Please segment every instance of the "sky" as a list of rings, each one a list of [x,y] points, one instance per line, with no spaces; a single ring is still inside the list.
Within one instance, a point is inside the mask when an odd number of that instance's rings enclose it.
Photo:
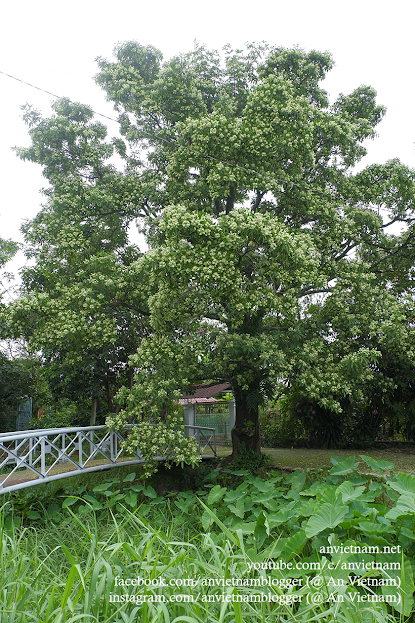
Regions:
[[[414,45],[415,1],[397,0],[393,3],[368,0],[329,1],[325,0],[260,0],[244,4],[235,0],[210,0],[209,4],[185,0],[144,2],[140,0],[120,0],[116,3],[93,0],[74,0],[64,3],[48,0],[22,0],[18,3],[4,3],[2,9],[2,34],[0,40],[0,157],[1,200],[0,207],[0,237],[23,242],[20,230],[22,222],[35,216],[42,202],[40,191],[46,184],[39,165],[20,161],[11,148],[30,144],[26,128],[21,118],[21,105],[28,103],[41,111],[44,116],[50,116],[53,97],[4,75],[9,74],[54,94],[90,105],[95,111],[115,117],[112,105],[106,101],[103,91],[94,83],[93,76],[97,73],[96,56],[110,58],[116,43],[131,40],[158,48],[166,58],[193,50],[194,41],[220,51],[228,42],[235,48],[242,48],[245,42],[264,41],[273,45],[331,52],[336,65],[323,84],[333,102],[340,92],[348,93],[361,85],[371,85],[378,91],[378,103],[387,106],[387,114],[378,127],[378,137],[365,145],[369,152],[361,166],[396,158],[415,169],[415,116]],[[5,268],[16,273],[26,260],[20,251]],[[118,124],[106,121],[109,137],[117,135]]]

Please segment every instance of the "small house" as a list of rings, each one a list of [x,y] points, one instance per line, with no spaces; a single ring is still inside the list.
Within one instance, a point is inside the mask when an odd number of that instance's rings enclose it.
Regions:
[[[206,384],[194,386],[194,393],[184,394],[178,402],[184,406],[184,414],[185,424],[189,426],[202,426],[214,428],[217,442],[226,442],[231,440],[231,431],[235,424],[235,402],[230,393],[231,387],[229,383],[226,382],[218,384]],[[189,434],[193,434],[190,428]]]

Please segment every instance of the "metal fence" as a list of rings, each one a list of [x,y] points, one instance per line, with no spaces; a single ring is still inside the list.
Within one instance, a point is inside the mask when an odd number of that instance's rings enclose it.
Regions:
[[[0,434],[0,493],[16,490],[82,473],[104,470],[116,466],[139,464],[144,462],[138,451],[136,455],[128,455],[122,450],[122,445],[132,424],[121,433],[109,430],[104,426],[46,429],[7,433]],[[205,458],[216,456],[216,437],[214,428],[203,426],[185,426],[187,435],[192,435],[197,439],[201,456]],[[162,462],[166,457],[167,447],[163,454],[153,458]]]
[[[216,437],[216,444],[228,444],[231,440],[231,427],[229,415],[229,412],[207,414],[203,413],[199,413],[196,411],[195,421],[196,425],[203,427],[211,427],[215,429]]]

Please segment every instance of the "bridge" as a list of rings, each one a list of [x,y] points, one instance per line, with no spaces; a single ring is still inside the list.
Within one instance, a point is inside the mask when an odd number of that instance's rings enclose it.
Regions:
[[[83,473],[98,471],[127,465],[140,464],[145,462],[138,451],[134,456],[123,451],[122,444],[133,425],[128,425],[122,432],[109,430],[106,426],[97,426],[20,431],[0,434],[0,494],[17,490]],[[186,434],[197,438],[201,458],[217,457],[216,447],[215,428],[185,425]],[[154,457],[158,462],[166,459],[167,447],[164,454]]]

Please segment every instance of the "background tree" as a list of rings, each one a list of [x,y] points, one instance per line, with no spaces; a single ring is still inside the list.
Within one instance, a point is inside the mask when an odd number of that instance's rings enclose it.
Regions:
[[[381,428],[385,430],[395,421],[395,431],[404,427],[406,434],[409,421],[413,420],[412,405],[414,396],[411,388],[414,372],[414,356],[413,297],[408,295],[398,297],[367,270],[367,264],[356,261],[356,272],[338,280],[330,295],[320,305],[310,306],[303,327],[306,338],[295,354],[288,386],[281,389],[287,396],[292,416],[306,432],[308,444],[320,447],[368,446],[375,440]]]
[[[5,240],[0,237],[0,268],[3,268],[6,263],[13,257],[16,252],[18,247],[17,243],[10,240]]]
[[[6,290],[6,283],[10,278],[9,273],[3,271],[5,264],[14,256],[18,249],[19,244],[11,240],[6,240],[0,237],[0,306],[0,312],[5,303],[1,302]],[[0,339],[4,331],[4,326],[0,325]],[[0,316],[0,324],[1,322],[1,314]]]
[[[27,397],[32,397],[32,412],[34,416],[47,400],[49,395],[47,384],[44,379],[42,363],[36,355],[31,354],[25,349],[20,349],[19,353],[15,348],[14,355],[6,354],[0,351],[0,432],[12,431],[16,430],[16,422],[18,406]]]
[[[31,147],[17,150],[21,158],[41,164],[49,186],[43,191],[47,201],[37,216],[23,227],[26,244],[26,254],[35,264],[24,269],[22,295],[9,309],[9,316],[15,335],[23,335],[34,348],[42,351],[50,387],[56,397],[90,402],[91,422],[94,424],[98,400],[106,404],[102,414],[115,411],[114,396],[121,383],[128,383],[129,369],[128,358],[137,348],[141,335],[146,333],[146,286],[137,291],[138,283],[131,284],[130,266],[140,255],[139,250],[128,243],[128,227],[136,212],[134,175],[118,173],[108,162],[119,142],[107,143],[104,125],[92,121],[93,113],[89,108],[63,99],[53,105],[55,113],[50,119],[42,119],[36,111],[26,106],[24,117],[32,140]]]

